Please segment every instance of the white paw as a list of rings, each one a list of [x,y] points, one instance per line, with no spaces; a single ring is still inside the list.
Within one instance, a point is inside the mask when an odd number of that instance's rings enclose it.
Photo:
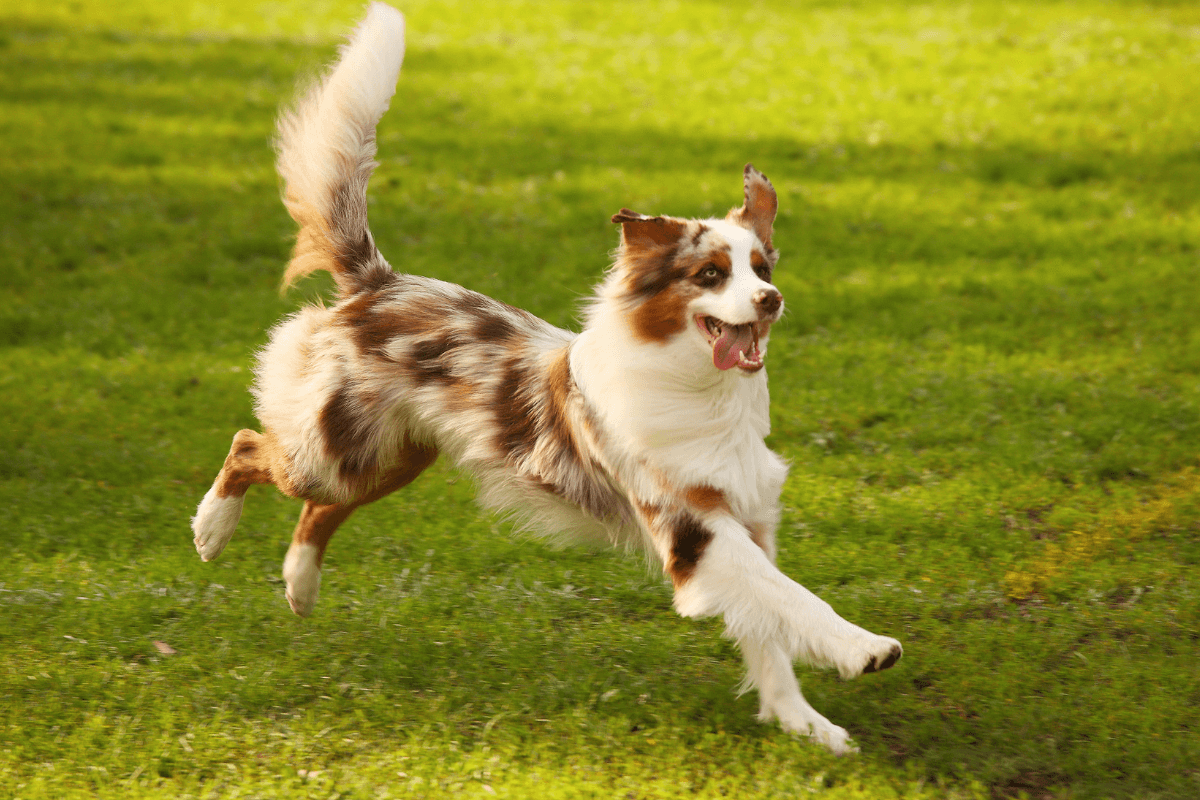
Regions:
[[[863,631],[863,635],[848,642],[841,650],[837,663],[840,676],[844,679],[854,678],[863,674],[882,671],[890,668],[901,658],[903,651],[901,644],[893,638],[880,636]]]
[[[217,497],[215,484],[203,498],[192,521],[192,529],[194,533],[194,544],[202,560],[206,562],[216,558],[223,550],[235,531],[242,511],[244,496]]]
[[[314,545],[302,544],[298,545],[293,543],[288,550],[283,566],[283,576],[287,584],[286,596],[293,613],[304,618],[311,614],[318,596],[321,577],[317,549]]]
[[[787,732],[808,737],[823,745],[836,755],[845,755],[859,752],[859,748],[854,744],[846,730],[834,724],[810,708],[811,714],[777,714],[781,727]]]

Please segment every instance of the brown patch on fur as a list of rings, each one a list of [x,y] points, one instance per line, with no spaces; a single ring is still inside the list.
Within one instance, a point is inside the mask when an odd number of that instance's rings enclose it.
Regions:
[[[713,534],[704,527],[700,520],[688,513],[682,513],[674,520],[670,532],[672,537],[669,562],[667,568],[675,588],[679,589],[692,577],[705,550],[713,538]]]
[[[251,459],[257,454],[259,446],[257,441],[258,437],[254,432],[247,429],[246,433],[254,434],[254,438],[247,437],[243,437],[243,430],[235,435],[232,446],[230,456],[237,459]]]
[[[316,562],[318,569],[323,561],[324,552],[329,541],[338,528],[354,511],[354,505],[322,504],[307,499],[294,530],[292,540],[293,544],[310,545],[316,548]]]
[[[229,453],[214,483],[215,495],[221,498],[244,495],[251,485],[273,483],[286,495],[297,497],[300,489],[290,477],[290,461],[282,451],[274,437],[271,433],[261,434],[249,429],[242,429],[234,436]]]
[[[624,209],[612,218],[622,224],[622,242],[617,267],[622,272],[625,292],[631,301],[637,303],[631,322],[635,333],[646,341],[662,342],[682,329],[681,310],[687,303],[669,290],[686,274],[686,269],[676,263],[676,256],[688,225],[685,221],[662,217],[649,217]]]
[[[435,382],[446,384],[455,382],[455,377],[451,374],[446,357],[458,344],[454,335],[446,331],[432,338],[420,341],[413,345],[407,367],[409,374],[416,383]]]
[[[681,253],[676,241],[670,246],[648,248],[632,253],[622,253],[620,264],[625,273],[624,283],[628,296],[637,303],[631,313],[631,328],[642,341],[661,343],[684,330],[688,324],[686,310],[691,301],[703,291],[718,288],[732,273],[732,263],[728,245],[716,249],[697,251],[692,248]],[[704,277],[704,271],[715,266],[722,274],[714,278]]]
[[[485,295],[465,290],[465,294],[455,303],[457,309],[468,314],[477,315],[493,311],[492,305],[499,302]]]
[[[359,413],[358,405],[350,387],[342,384],[321,410],[318,422],[325,444],[326,453],[338,463],[338,477],[349,486],[352,492],[356,489],[366,490],[375,484],[377,465],[377,452],[370,446],[371,436],[371,422]]]
[[[732,261],[727,243],[719,249],[695,254],[680,266],[695,285],[707,290],[717,289],[728,280],[732,273]],[[721,274],[711,277],[705,274],[713,267]]]
[[[261,455],[259,446],[262,436],[253,430],[244,429],[237,432],[233,439],[230,451],[214,484],[216,496],[223,499],[232,496],[243,496],[251,485],[271,483],[272,479],[269,461]]]
[[[435,461],[439,451],[433,446],[407,440],[400,452],[397,464],[381,474],[374,488],[354,501],[355,507],[374,502],[408,484]]]
[[[502,376],[491,404],[495,410],[497,426],[496,447],[505,457],[509,465],[529,486],[564,499],[599,520],[628,519],[632,515],[627,503],[601,476],[602,470],[579,446],[570,418],[576,391],[569,367],[569,349],[565,347],[550,355],[543,381],[537,382],[538,372],[524,366],[519,358],[511,357],[504,363]]]
[[[341,296],[364,290],[378,290],[390,284],[396,277],[379,253],[368,232],[352,233],[356,213],[366,215],[355,203],[365,204],[365,199],[357,199],[343,188],[336,192],[328,221],[310,204],[290,195],[285,198],[285,204],[290,214],[300,227],[290,261],[286,268],[281,289],[285,291],[297,281],[316,271],[328,271],[333,275]]]
[[[699,293],[692,287],[679,284],[663,291],[638,305],[633,313],[631,322],[634,333],[644,341],[662,343],[684,330],[687,324],[686,311],[690,301]]]
[[[744,201],[741,207],[730,211],[727,215],[727,220],[753,231],[770,252],[772,248],[771,239],[773,232],[773,222],[777,213],[778,203],[776,192],[768,179],[751,165],[747,164],[744,170]]]
[[[674,587],[678,589],[691,579],[708,545],[714,537],[699,518],[690,512],[664,508],[650,503],[635,501],[635,505],[643,524],[657,540],[668,539],[668,544],[665,568],[672,580]]]
[[[726,513],[730,512],[730,507],[723,492],[716,488],[706,484],[689,487],[685,492],[684,496],[688,504],[694,508],[704,513],[719,511]]]
[[[498,342],[508,340],[516,334],[517,328],[510,320],[498,314],[487,314],[479,316],[474,329],[475,336],[481,341],[488,342]]]
[[[569,348],[563,347],[553,355],[546,374],[546,386],[548,394],[547,421],[553,434],[562,448],[570,450],[578,458],[578,452],[567,416],[568,403],[574,384],[570,371]]]
[[[510,358],[505,362],[501,379],[497,387],[493,403],[498,427],[496,442],[498,449],[510,459],[518,459],[530,453],[536,444],[538,429],[534,406],[528,394],[531,375],[518,358]]]
[[[514,317],[527,322],[539,322],[538,318],[526,311],[474,292],[468,292],[455,302],[455,310],[469,315],[475,318],[474,333],[478,340],[486,342],[499,342],[511,339],[520,331],[513,319]]]
[[[381,309],[380,313],[386,317],[387,321],[394,329],[396,335],[411,336],[423,335],[440,329],[445,324],[446,314],[444,310],[420,305],[408,304],[401,310],[391,306]]]
[[[359,351],[365,354],[382,355],[385,347],[397,333],[390,313],[380,313],[379,305],[381,298],[377,292],[366,292],[355,296],[337,307],[335,312],[340,322],[350,328],[351,337]]]
[[[290,260],[284,274],[281,290],[285,291],[298,280],[316,271],[327,271],[335,275],[337,266],[333,256],[325,221],[321,214],[310,205],[290,196],[284,200],[290,214],[300,227]]]
[[[602,448],[602,444],[604,440],[604,432],[593,410],[590,405],[584,401],[582,411],[583,427],[598,450]]]
[[[647,248],[630,252],[623,252],[618,264],[624,275],[624,282],[625,293],[632,299],[648,298],[660,293],[687,274],[686,268],[676,264],[674,260],[679,248],[675,245]]]
[[[555,440],[556,463],[547,470],[556,477],[547,482],[553,493],[573,503],[595,518],[600,520],[629,519],[631,512],[625,499],[615,492],[609,484],[598,476],[604,471],[580,446],[569,417],[571,404],[577,390],[570,372],[569,347],[563,347],[552,355],[546,374],[546,401],[543,422],[546,434]]]
[[[752,269],[761,280],[770,283],[774,266],[774,262],[768,259],[766,256],[756,248],[751,251],[750,262]]]
[[[352,339],[360,353],[386,358],[386,348],[396,337],[425,335],[439,328],[444,322],[444,315],[424,306],[409,304],[401,310],[395,304],[396,298],[393,292],[371,290],[358,293],[335,308],[338,323],[348,328]]]
[[[639,512],[643,515],[645,523],[649,526],[653,526],[657,521],[662,511],[661,507],[653,504],[646,504],[638,502],[636,505]]]
[[[687,225],[685,221],[663,216],[649,217],[627,209],[623,209],[611,218],[612,223],[622,223],[622,242],[625,247],[637,248],[649,245],[674,245],[682,237]]]
[[[699,272],[709,264],[711,264],[727,271],[732,271],[732,263],[729,245],[725,244],[719,249],[706,252],[703,258],[696,257],[695,261],[700,265],[691,267],[692,274]]]
[[[349,273],[356,273],[357,283],[355,288],[359,290],[377,290],[387,285],[394,277],[390,270],[385,271],[368,269],[378,254],[369,232],[363,231],[344,240],[335,254],[335,259],[341,269]],[[335,215],[338,209],[335,203]]]

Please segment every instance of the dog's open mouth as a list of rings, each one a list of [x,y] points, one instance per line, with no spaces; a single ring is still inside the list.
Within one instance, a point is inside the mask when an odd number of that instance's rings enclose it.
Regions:
[[[714,366],[721,370],[727,370],[736,367],[747,372],[755,372],[764,366],[764,356],[759,347],[760,336],[765,336],[770,326],[770,322],[745,323],[738,325],[730,324],[711,316],[696,315],[694,319],[697,326],[712,346]]]

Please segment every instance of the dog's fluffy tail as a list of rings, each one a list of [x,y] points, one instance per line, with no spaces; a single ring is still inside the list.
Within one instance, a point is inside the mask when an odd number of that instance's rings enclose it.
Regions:
[[[284,181],[284,204],[301,229],[283,281],[284,289],[309,273],[324,269],[333,275],[342,296],[387,280],[392,271],[375,245],[368,228],[366,186],[375,165],[375,129],[394,92],[404,53],[404,18],[396,9],[376,1],[342,48],[339,60],[319,82],[303,95],[295,107],[281,114],[278,123],[278,170]]]

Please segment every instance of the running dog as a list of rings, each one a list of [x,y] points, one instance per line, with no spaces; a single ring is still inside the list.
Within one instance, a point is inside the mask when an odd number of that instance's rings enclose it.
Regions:
[[[192,521],[195,546],[205,562],[219,556],[235,531],[248,486],[268,483],[305,503],[283,566],[287,599],[296,615],[309,615],[317,598],[322,558],[331,536],[355,509],[404,487],[442,454],[478,482],[480,502],[554,539],[643,546],[674,584],[674,607],[685,618],[719,615],[747,661],[745,687],[758,689],[761,720],[778,719],[784,729],[812,737],[839,754],[855,749],[847,733],[806,704],[793,671],[793,660],[836,669],[845,679],[891,667],[903,653],[900,643],[857,627],[775,567],[779,497],[788,467],[762,441],[770,429],[765,362],[770,329],[784,311],[783,297],[771,281],[779,255],[771,239],[778,198],[769,180],[751,166],[745,167],[743,204],[721,218],[694,220],[621,211],[611,219],[622,227],[616,258],[586,309],[584,329],[578,334],[556,328],[533,315],[453,284],[391,270],[368,229],[366,186],[375,165],[375,129],[394,92],[404,52],[404,18],[388,5],[374,3],[328,73],[279,120],[278,169],[284,181],[284,204],[301,229],[283,284],[319,270],[331,272],[337,287],[336,304],[306,307],[276,325],[258,359],[252,392],[263,433],[242,429],[234,437],[228,457]]]

